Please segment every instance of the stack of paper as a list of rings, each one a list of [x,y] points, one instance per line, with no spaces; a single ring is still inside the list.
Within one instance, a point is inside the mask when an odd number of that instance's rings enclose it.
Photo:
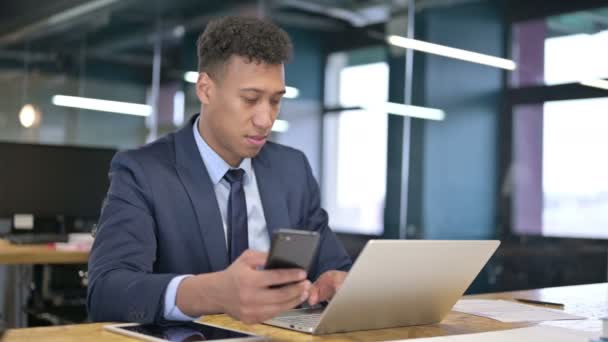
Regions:
[[[474,342],[481,341],[504,342],[525,342],[529,341],[537,342],[541,341],[560,342],[588,342],[593,338],[598,338],[599,334],[554,327],[535,326],[531,327],[514,329],[481,333],[446,336],[416,339],[413,341],[420,342]]]
[[[583,317],[569,314],[559,310],[551,309],[530,305],[522,304],[504,300],[491,300],[466,299],[458,301],[452,310],[493,319],[503,322],[535,322],[555,320],[565,320],[586,319]]]

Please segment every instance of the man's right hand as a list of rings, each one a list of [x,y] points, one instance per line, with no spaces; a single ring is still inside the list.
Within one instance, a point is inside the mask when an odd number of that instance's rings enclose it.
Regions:
[[[205,314],[222,312],[247,324],[259,323],[271,318],[304,302],[308,297],[311,284],[306,278],[306,273],[299,269],[258,270],[265,265],[268,254],[251,250],[247,250],[224,271],[185,278],[178,287],[177,304],[181,311],[190,316],[199,316]],[[275,288],[270,287],[284,284],[290,284]]]

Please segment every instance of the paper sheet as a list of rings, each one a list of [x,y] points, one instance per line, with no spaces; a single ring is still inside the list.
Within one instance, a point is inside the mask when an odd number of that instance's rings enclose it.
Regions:
[[[595,333],[583,332],[569,329],[553,327],[536,326],[530,327],[473,334],[467,334],[416,339],[413,341],[428,342],[474,342],[481,341],[504,342],[525,342],[529,341],[537,342],[541,341],[562,342],[589,342],[590,338],[599,338],[599,332]]]
[[[493,319],[503,322],[535,322],[557,320],[562,320],[585,319],[585,317],[578,316],[566,313],[560,310],[551,309],[547,308],[501,300],[464,299],[458,301],[452,310]]]

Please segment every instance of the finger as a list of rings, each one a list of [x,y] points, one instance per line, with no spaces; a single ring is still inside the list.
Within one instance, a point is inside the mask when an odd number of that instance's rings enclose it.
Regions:
[[[268,253],[256,251],[249,249],[245,251],[241,254],[241,256],[236,260],[241,261],[247,265],[251,268],[255,268],[262,267],[266,264],[267,256],[268,258]]]
[[[308,304],[311,306],[313,306],[319,303],[318,296],[319,295],[315,293],[314,295],[311,294],[308,299]]]
[[[297,299],[304,301],[308,296],[310,291],[311,285],[308,279],[295,284],[287,285],[277,288],[267,288],[259,292],[256,296],[256,300],[260,305],[277,304],[287,303]]]
[[[318,287],[313,284],[310,289],[309,292],[310,294],[308,300],[309,305],[311,305],[311,306],[315,305],[320,302],[319,301],[318,299],[319,297],[319,291]]]
[[[273,270],[265,270],[257,272],[258,282],[263,286],[267,287],[286,284],[301,281],[306,279],[306,272],[300,269],[275,269]]]
[[[275,304],[269,304],[261,307],[257,315],[260,322],[262,322],[274,317],[281,313],[294,308],[306,300],[301,298],[303,297],[299,297],[285,303]],[[308,293],[305,294],[308,295]]]
[[[335,293],[335,288],[334,290],[333,284],[324,284],[320,286],[319,285],[318,295],[317,299],[319,301],[317,302],[326,301],[332,298]]]

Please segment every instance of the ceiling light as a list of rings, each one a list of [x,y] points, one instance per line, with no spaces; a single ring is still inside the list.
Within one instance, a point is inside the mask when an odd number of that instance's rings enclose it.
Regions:
[[[174,27],[172,31],[173,36],[177,38],[178,38],[182,37],[185,33],[185,28],[183,25],[179,25],[175,27]]]
[[[516,70],[516,63],[511,60],[461,49],[454,48],[446,46],[422,41],[403,37],[395,35],[387,36],[387,40],[390,44],[404,48],[420,51],[452,58],[477,63],[508,70]]]
[[[81,97],[58,95],[54,95],[52,98],[52,104],[59,106],[70,107],[83,109],[133,115],[140,116],[149,116],[152,112],[152,107],[148,105],[125,102],[105,100]]]
[[[288,86],[286,86],[285,89],[286,93],[285,91],[284,97],[286,98],[293,99],[298,97],[299,95],[299,89],[294,87]]]
[[[398,115],[416,118],[432,120],[444,120],[445,116],[445,112],[439,109],[424,107],[409,105],[395,103],[389,102],[373,104],[365,104],[360,106],[369,111],[383,112]]]
[[[199,73],[195,71],[188,71],[183,74],[183,77],[184,81],[191,83],[197,83],[199,75]],[[288,86],[286,86],[285,89],[286,93],[284,94],[284,98],[293,99],[298,97],[299,95],[299,89],[294,87]]]
[[[199,73],[195,71],[187,71],[189,72],[185,72],[183,76],[184,81],[191,83],[197,83]]]
[[[594,79],[596,80],[591,80],[581,81],[580,84],[591,87],[593,87],[601,89],[608,90],[608,80],[600,79]]]
[[[272,131],[281,133],[285,132],[289,129],[289,125],[288,121],[284,120],[276,119],[272,127]]]
[[[30,128],[31,127],[38,121],[39,117],[39,112],[35,109],[33,105],[29,104],[25,104],[21,109],[19,113],[19,120],[22,126],[26,128]]]

